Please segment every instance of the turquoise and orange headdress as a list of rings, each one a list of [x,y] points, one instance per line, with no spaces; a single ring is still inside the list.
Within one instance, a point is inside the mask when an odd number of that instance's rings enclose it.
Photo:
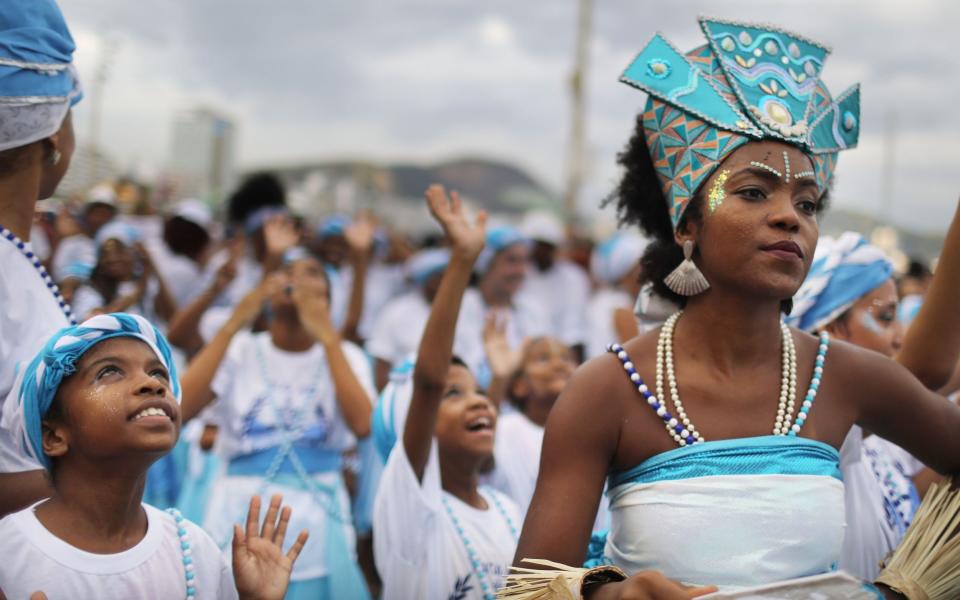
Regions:
[[[684,54],[657,33],[623,73],[620,80],[649,94],[642,116],[645,137],[667,201],[673,225],[677,226],[689,202],[706,179],[731,152],[751,140],[774,139],[798,146],[811,158],[820,191],[829,187],[839,151],[856,146],[859,135],[859,85],[855,85],[834,99],[820,78],[829,47],[777,28],[701,17],[698,21],[709,43]]]

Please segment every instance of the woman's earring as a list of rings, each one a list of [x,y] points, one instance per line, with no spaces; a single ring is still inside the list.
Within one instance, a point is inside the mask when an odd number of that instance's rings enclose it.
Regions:
[[[684,259],[679,266],[666,277],[664,282],[670,290],[682,296],[691,296],[699,294],[709,289],[710,285],[692,259],[694,244],[691,240],[686,240],[683,245]]]
[[[55,166],[58,165],[62,157],[61,153],[58,149],[54,149],[51,154],[49,160],[50,164]]]

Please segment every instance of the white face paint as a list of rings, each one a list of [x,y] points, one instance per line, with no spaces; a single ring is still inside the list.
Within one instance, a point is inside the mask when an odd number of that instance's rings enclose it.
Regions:
[[[875,319],[873,315],[866,311],[862,311],[860,320],[862,325],[869,331],[875,334],[879,335],[883,334],[883,329],[879,322]]]

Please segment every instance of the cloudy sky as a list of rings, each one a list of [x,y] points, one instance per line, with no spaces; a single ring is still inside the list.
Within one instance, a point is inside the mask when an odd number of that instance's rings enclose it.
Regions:
[[[100,139],[123,166],[149,173],[163,168],[169,154],[171,124],[176,111],[200,104],[217,107],[240,123],[239,160],[245,166],[339,157],[420,162],[470,154],[499,158],[519,164],[552,190],[562,189],[569,118],[568,78],[572,63],[576,13],[576,1],[447,0],[59,0],[79,46],[76,61],[90,93],[98,66],[109,53]],[[703,43],[695,18],[699,14],[775,23],[826,43],[835,50],[826,65],[826,82],[836,94],[859,80],[863,92],[861,147],[841,155],[834,204],[890,217],[899,225],[930,232],[943,232],[960,193],[960,66],[956,41],[960,3],[932,0],[849,2],[842,0],[794,2],[595,0],[588,96],[589,173],[583,203],[588,211],[617,181],[616,153],[627,139],[644,95],[616,81],[620,73],[656,30],[683,49]],[[90,96],[75,114],[80,142],[90,134]]]

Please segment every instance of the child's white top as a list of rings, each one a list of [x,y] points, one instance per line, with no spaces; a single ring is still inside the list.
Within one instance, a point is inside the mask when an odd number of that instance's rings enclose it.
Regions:
[[[346,450],[355,445],[356,439],[346,424],[336,400],[334,384],[323,347],[317,344],[304,352],[287,352],[273,345],[269,332],[253,333],[242,331],[234,337],[210,387],[219,400],[211,407],[210,418],[219,425],[218,450],[226,459],[279,446],[286,435],[284,426],[296,426],[298,444],[340,451]],[[354,344],[344,341],[342,348],[349,364],[372,403],[374,394],[370,364],[363,352]]]
[[[432,446],[422,482],[418,482],[401,441],[397,442],[385,466],[375,502],[373,528],[375,562],[383,581],[383,600],[446,600],[450,598],[465,600],[485,598],[478,577],[485,582],[491,595],[504,581],[515,552],[522,521],[516,505],[504,495],[490,488],[481,488],[480,492],[488,505],[487,510],[475,509],[441,489],[436,441]],[[475,552],[480,568],[473,568],[463,538],[468,539]],[[459,533],[446,507],[453,513],[464,533]]]
[[[627,308],[632,310],[636,300],[622,290],[608,287],[597,290],[593,295],[587,307],[588,335],[586,350],[586,358],[588,359],[605,354],[607,345],[615,341],[621,342],[614,327],[614,314],[617,309]]]
[[[90,598],[126,600],[134,598],[186,599],[186,580],[182,549],[174,517],[144,503],[148,524],[146,535],[136,546],[118,554],[93,554],[74,547],[52,534],[35,516],[35,505],[0,520],[0,587],[9,599],[27,599],[34,591],[43,591],[49,600]],[[208,535],[192,522],[184,520],[183,524],[188,533],[196,588],[195,600],[232,599],[237,597],[230,566]]]
[[[367,342],[367,349],[374,357],[395,365],[400,364],[405,358],[417,352],[430,311],[430,304],[419,290],[414,290],[393,299],[386,303],[374,323],[371,334]]]

